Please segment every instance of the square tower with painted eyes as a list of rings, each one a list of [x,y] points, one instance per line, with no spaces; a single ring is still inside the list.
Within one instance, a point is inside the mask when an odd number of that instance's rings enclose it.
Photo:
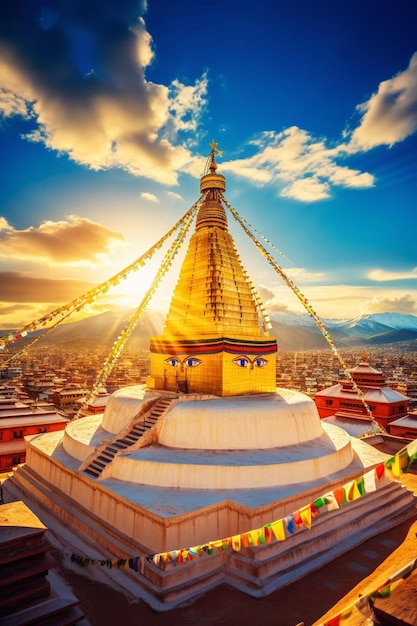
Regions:
[[[222,204],[222,193],[226,190],[225,177],[218,174],[215,159],[217,144],[213,141],[208,166],[200,184],[202,202],[197,215],[196,224],[173,296],[162,336],[152,337],[150,342],[151,358],[151,375],[148,381],[148,388],[177,392],[206,394],[223,396],[276,392],[276,361],[277,343],[274,337],[269,336],[262,305],[251,281],[241,262],[232,237],[229,232],[225,210]]]

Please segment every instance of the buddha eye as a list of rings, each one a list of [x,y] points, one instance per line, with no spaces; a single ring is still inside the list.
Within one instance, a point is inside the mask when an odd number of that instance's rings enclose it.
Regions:
[[[173,367],[178,367],[180,362],[178,358],[172,357],[169,358],[164,361],[169,365]]]
[[[260,358],[256,358],[253,362],[256,367],[262,367],[267,364],[267,360],[263,359],[265,358],[258,357]]]
[[[201,360],[198,359],[193,357],[189,357],[185,359],[184,362],[187,367],[195,367],[201,364]]]
[[[245,357],[239,357],[235,359],[234,360],[233,362],[240,367],[247,367],[249,364],[249,359]]]

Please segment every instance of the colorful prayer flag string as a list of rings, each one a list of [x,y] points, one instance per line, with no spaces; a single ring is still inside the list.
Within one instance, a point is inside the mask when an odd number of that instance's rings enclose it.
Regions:
[[[254,547],[267,544],[274,540],[283,541],[300,532],[311,529],[315,518],[323,513],[332,511],[353,502],[366,494],[377,490],[378,485],[385,473],[385,468],[383,463],[348,483],[325,494],[282,519],[275,520],[255,529],[220,539],[208,541],[200,545],[158,553],[144,557],[147,561],[151,561],[160,568],[164,568],[168,565],[177,566],[200,557],[231,549],[238,552],[243,548]],[[109,561],[78,556],[75,560],[82,565],[99,564],[108,567],[113,563],[120,568],[120,560]]]
[[[47,328],[46,330],[36,337],[26,346],[24,348],[13,354],[6,360],[2,362],[2,367],[4,367],[10,362],[17,357],[20,356],[28,350],[40,340],[45,337],[48,333],[52,331],[68,317],[70,316],[72,312],[70,312],[60,319],[53,325]],[[27,336],[27,332],[23,331],[22,338]]]
[[[317,498],[312,502],[291,513],[284,518],[267,523],[261,527],[220,539],[209,541],[197,546],[172,550],[141,557],[137,556],[133,557],[113,560],[83,557],[74,554],[71,559],[83,566],[93,564],[108,567],[121,567],[132,568],[142,572],[145,560],[153,563],[160,568],[164,568],[168,565],[177,566],[196,558],[230,549],[239,552],[242,548],[255,547],[269,543],[274,540],[279,542],[284,541],[293,535],[311,529],[315,518],[319,515],[336,510],[349,504],[364,496],[377,490],[384,476],[390,477],[387,471],[391,472],[392,477],[396,478],[395,473],[391,470],[395,457],[407,459],[407,463],[400,463],[400,472],[406,472],[412,461],[417,460],[417,439],[406,446],[385,463],[381,463],[363,474],[345,484],[330,491]],[[389,586],[396,581],[407,576],[416,566],[417,560],[406,566],[377,588],[375,592],[380,597],[389,590]],[[333,618],[321,626],[330,626],[337,623],[338,615]],[[355,605],[359,610],[360,602]],[[136,567],[131,567],[134,562]]]

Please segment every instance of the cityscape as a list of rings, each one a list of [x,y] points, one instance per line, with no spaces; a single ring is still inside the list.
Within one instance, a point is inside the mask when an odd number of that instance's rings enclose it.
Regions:
[[[108,348],[104,346],[96,348],[64,345],[49,345],[43,348],[40,344],[13,360],[6,366],[1,369],[0,387],[16,389],[16,394],[27,393],[34,400],[52,401],[53,396],[57,391],[70,388],[78,391],[78,396],[70,406],[62,406],[57,398],[56,407],[64,411],[68,417],[73,417],[95,382],[97,374],[108,352]],[[277,361],[277,386],[297,389],[306,393],[312,397],[319,391],[346,377],[346,372],[337,356],[329,349],[320,350],[290,351],[279,351]],[[417,365],[415,352],[393,345],[380,347],[358,346],[338,351],[347,368],[352,368],[359,363],[364,350],[367,354],[367,360],[373,367],[382,371],[386,378],[387,385],[402,392],[410,397],[410,407],[417,405]],[[110,394],[121,387],[129,385],[144,384],[150,372],[150,353],[146,350],[126,347],[105,384],[106,391]],[[9,357],[3,353],[0,358],[5,359]]]

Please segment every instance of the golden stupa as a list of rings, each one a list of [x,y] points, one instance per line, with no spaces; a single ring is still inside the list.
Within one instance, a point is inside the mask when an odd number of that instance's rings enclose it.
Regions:
[[[217,172],[215,157],[217,144],[213,142],[207,173],[201,178],[200,191],[206,195],[197,215],[196,224],[172,299],[163,335],[151,338],[151,376],[147,387],[163,390],[190,393],[204,393],[222,396],[269,392],[276,392],[276,340],[266,334],[260,323],[259,305],[253,295],[253,287],[241,262],[228,228],[227,217],[219,195],[226,190],[225,178]]]
[[[375,469],[389,457],[333,425],[322,424],[313,400],[296,390],[276,388],[275,375],[277,343],[267,332],[262,305],[237,254],[223,207],[225,178],[217,173],[216,145],[213,141],[207,170],[201,180],[202,201],[162,335],[150,338],[151,374],[146,385],[122,388],[111,395],[103,414],[87,416],[69,423],[64,432],[40,434],[27,440],[26,464],[17,468],[8,488],[35,502],[54,523],[63,522],[68,541],[68,527],[77,535],[76,552],[84,540],[86,552],[100,561],[135,558],[140,560],[140,571],[122,571],[137,587],[137,595],[158,610],[168,610],[224,582],[258,598],[305,575],[368,538],[399,523],[413,511],[413,495],[386,475],[375,477]],[[352,485],[367,472],[369,493],[345,506],[338,505],[332,491],[348,483]],[[316,519],[289,531],[283,524],[297,511],[307,511],[319,497],[323,504]],[[272,538],[273,520],[280,520],[281,533]],[[268,540],[258,541],[258,530],[267,528]],[[241,533],[252,540],[245,545],[239,538]],[[186,554],[186,563],[178,567],[179,558]]]

